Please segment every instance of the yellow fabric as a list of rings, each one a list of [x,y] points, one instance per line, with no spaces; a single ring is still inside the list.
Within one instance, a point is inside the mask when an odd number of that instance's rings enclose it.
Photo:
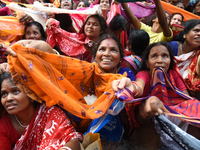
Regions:
[[[172,38],[173,34],[172,30],[170,28],[171,34],[171,36],[169,37],[165,37],[163,34],[163,32],[157,33],[151,31],[152,29],[153,28],[141,22],[141,28],[139,28],[145,31],[149,34],[150,40],[150,44],[162,41],[169,42],[170,42],[171,38]]]
[[[88,119],[95,119],[101,117],[108,109],[114,100],[115,96],[110,84],[114,79],[118,79],[123,77],[122,75],[114,74],[103,73],[96,63],[90,63],[76,59],[64,56],[46,53],[33,48],[29,48],[23,47],[18,44],[13,44],[12,49],[17,52],[17,57],[8,56],[8,62],[10,66],[10,70],[12,74],[14,81],[22,84],[17,84],[25,93],[38,102],[45,101],[47,106],[50,106],[58,104],[60,106],[71,113],[81,118]],[[93,105],[89,105],[85,104],[84,96],[94,93],[98,98]]]

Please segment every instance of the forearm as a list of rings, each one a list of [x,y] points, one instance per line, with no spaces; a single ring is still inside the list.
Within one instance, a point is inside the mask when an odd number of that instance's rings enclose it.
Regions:
[[[72,150],[81,150],[80,143],[78,139],[73,139],[69,141],[63,146],[63,149],[62,147],[58,150],[67,150],[67,148],[70,148]],[[66,148],[65,149],[65,147],[66,147]]]
[[[165,13],[165,12],[160,1],[161,0],[154,0],[156,6],[157,18],[158,16],[159,23],[161,26],[161,28],[163,24],[167,24],[167,19]]]
[[[141,24],[137,17],[135,16],[127,3],[121,3],[121,5],[124,10],[123,10],[128,18],[129,18],[130,22],[133,24],[136,29],[140,29],[141,28]]]
[[[154,0],[156,6],[156,10],[159,23],[159,24],[162,29],[163,33],[165,37],[170,37],[171,35],[171,30],[169,29],[169,25],[167,19],[165,11],[163,8],[161,3],[160,0]]]

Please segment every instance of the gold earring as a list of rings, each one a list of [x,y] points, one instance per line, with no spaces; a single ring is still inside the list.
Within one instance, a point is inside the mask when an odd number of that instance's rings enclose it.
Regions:
[[[184,40],[186,37],[186,35],[183,35]]]

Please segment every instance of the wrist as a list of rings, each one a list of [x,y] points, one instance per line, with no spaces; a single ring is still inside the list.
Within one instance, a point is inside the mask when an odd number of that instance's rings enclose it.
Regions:
[[[60,150],[70,150],[72,149],[66,146],[64,146],[59,149]]]
[[[128,3],[126,8],[121,7],[122,10],[127,10],[129,8],[129,4]]]
[[[132,83],[134,87],[134,89],[135,89],[133,93],[133,97],[136,97],[137,96],[139,92],[138,88],[138,84],[134,81],[132,81]]]

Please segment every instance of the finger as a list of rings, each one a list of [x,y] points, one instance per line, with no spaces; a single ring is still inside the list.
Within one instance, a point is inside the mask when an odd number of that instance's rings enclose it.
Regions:
[[[7,72],[4,68],[0,68],[0,74],[5,73],[3,72]]]
[[[117,87],[120,89],[123,89],[126,85],[129,86],[131,84],[128,82],[131,82],[131,80],[125,77],[123,77],[120,81]]]
[[[15,57],[17,56],[16,52],[9,47],[6,49],[6,51],[7,53]]]
[[[163,110],[159,108],[158,107],[158,112],[159,114],[163,114]]]
[[[117,87],[119,82],[121,82],[119,80],[115,80],[111,83],[112,85],[111,84],[113,91],[117,92],[118,91],[118,87]]]

